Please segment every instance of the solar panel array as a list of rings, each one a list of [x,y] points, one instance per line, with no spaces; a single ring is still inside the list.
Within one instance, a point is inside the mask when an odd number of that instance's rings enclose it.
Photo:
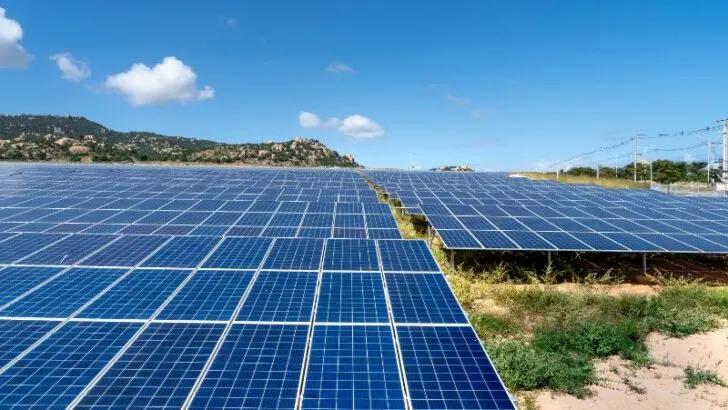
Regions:
[[[424,242],[400,239],[372,239],[371,232],[384,231],[390,217],[355,171],[270,170],[83,166],[0,166],[0,216],[27,214],[41,219],[62,212],[51,222],[28,222],[24,225],[53,223],[55,228],[16,233],[19,222],[7,222],[0,234],[0,407],[310,408],[315,409],[364,408],[446,408],[513,409],[513,404],[482,346]],[[333,224],[325,238],[274,236],[239,236],[230,232],[236,225],[200,225],[218,212],[218,221],[232,221],[226,214],[253,215],[270,213],[284,224],[311,216]],[[364,237],[336,238],[337,219],[348,229],[364,220]],[[174,220],[199,223],[188,232],[175,231]],[[335,202],[315,202],[328,190],[341,191]],[[190,234],[200,227],[223,227],[227,231],[200,235]],[[95,227],[92,231],[58,232],[60,225]],[[234,202],[249,202],[245,211],[219,210]],[[376,214],[377,228],[366,225],[368,216]],[[126,234],[105,227],[125,224]],[[300,199],[311,190],[318,198]],[[85,202],[94,209],[73,208]],[[85,222],[67,220],[86,216]],[[123,208],[104,208],[110,203]]]
[[[367,176],[393,198],[399,199],[410,214],[424,215],[448,249],[459,249],[628,252],[671,253],[728,253],[728,199],[716,197],[677,197],[650,190],[630,189],[608,189],[593,185],[571,185],[548,181],[535,181],[493,173],[366,171]]]

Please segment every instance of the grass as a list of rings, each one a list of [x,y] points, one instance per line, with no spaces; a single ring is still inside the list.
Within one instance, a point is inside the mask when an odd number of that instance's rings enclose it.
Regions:
[[[557,179],[556,173],[551,173],[519,172],[518,174],[534,180],[553,180],[564,183],[575,184],[593,184],[608,188],[626,188],[649,189],[650,187],[649,182],[635,182],[631,180],[601,177],[597,180],[596,177],[582,176],[575,176],[561,173]]]
[[[525,268],[507,261],[506,254],[492,254],[493,263],[479,264],[477,258],[464,252],[458,254],[458,260],[466,261],[453,268],[449,263],[448,256],[435,236],[431,250],[459,301],[469,313],[470,320],[508,388],[516,392],[544,389],[585,397],[590,395],[589,385],[599,382],[594,369],[594,360],[617,355],[637,366],[649,365],[651,360],[645,340],[650,331],[680,337],[717,328],[723,319],[728,319],[728,288],[712,288],[693,280],[666,276],[657,272],[649,279],[664,290],[656,295],[628,295],[613,296],[604,290],[625,280],[622,272],[610,270],[597,274],[586,271],[577,265],[578,259],[572,261],[559,257],[556,264],[541,269],[531,266]],[[427,239],[427,223],[423,218],[406,215],[397,201],[388,201],[403,237],[410,239]],[[577,291],[565,291],[554,284],[566,281],[580,284]],[[639,393],[643,389],[635,384],[634,391]],[[382,203],[389,199],[381,196]]]
[[[694,389],[699,385],[716,385],[724,387],[728,387],[728,384],[714,371],[692,367],[693,366],[689,366],[684,369],[684,376],[683,381],[687,388]]]
[[[612,296],[603,291],[586,287],[576,291],[564,291],[554,286],[479,283],[476,277],[456,274],[450,277],[456,295],[470,312],[471,321],[506,385],[514,391],[544,389],[585,397],[589,395],[588,385],[598,382],[593,366],[594,360],[616,355],[630,362],[637,367],[652,364],[645,340],[648,333],[655,332],[680,337],[717,328],[721,320],[728,318],[728,288],[711,288],[701,285],[676,286],[667,288],[657,295],[630,295]],[[484,300],[502,308],[498,313],[476,312]]]

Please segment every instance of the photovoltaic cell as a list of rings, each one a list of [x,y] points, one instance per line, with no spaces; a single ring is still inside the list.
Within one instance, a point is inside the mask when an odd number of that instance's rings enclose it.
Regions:
[[[321,256],[323,251],[324,241],[321,239],[291,239],[283,238],[277,240],[273,246],[269,255],[266,259],[263,268],[275,270],[318,270],[321,262]]]
[[[305,350],[308,330],[308,325],[300,325],[234,324],[214,360],[191,404],[191,408],[291,409],[295,407]]]
[[[515,409],[505,389],[472,328],[468,326],[442,327],[398,326],[397,330],[409,394],[413,409]]]
[[[368,235],[369,239],[402,239],[399,229],[368,229]]]
[[[378,271],[379,269],[376,252],[375,242],[370,240],[360,239],[329,239],[326,245],[326,253],[324,259],[324,270],[353,271]]]
[[[229,237],[224,240],[212,254],[205,263],[203,267],[208,268],[252,269],[256,269],[262,261],[272,242],[272,239],[264,238]]]
[[[248,286],[253,275],[252,271],[232,271],[198,270],[192,277],[159,314],[158,319],[177,320],[230,320],[234,310]]]
[[[592,249],[585,244],[575,238],[571,235],[565,232],[539,232],[539,234],[545,239],[556,246],[560,250],[587,251]]]
[[[149,319],[153,314],[188,275],[192,271],[178,270],[157,270],[139,269],[133,271],[99,298],[77,315],[82,318],[131,319]]]
[[[4,305],[61,271],[61,268],[41,267],[8,267],[0,270],[0,306]]]
[[[65,235],[51,234],[24,233],[0,242],[0,263],[8,264],[27,256],[63,238]]]
[[[59,324],[60,322],[27,320],[0,320],[0,368],[6,365],[34,343]]]
[[[387,287],[395,323],[468,323],[457,301],[448,286],[444,276],[427,274],[400,274],[386,273]]]
[[[318,273],[314,272],[288,272],[262,271],[254,282],[250,293],[244,303],[236,319],[240,321],[265,321],[308,322],[311,316]]]
[[[63,408],[70,404],[76,397],[126,343],[141,325],[136,323],[86,322],[68,322],[51,336],[0,375],[0,408]]]
[[[554,246],[547,242],[538,235],[532,232],[524,231],[510,231],[503,233],[507,236],[514,242],[522,249],[556,249]]]
[[[126,270],[116,269],[72,268],[62,274],[53,280],[10,305],[0,311],[0,315],[16,317],[67,317],[94,297],[123,274]]]
[[[378,241],[382,262],[382,266],[385,272],[411,271],[412,272],[439,272],[439,268],[425,242],[418,240],[384,240]]]
[[[115,236],[107,235],[99,235],[77,234],[68,237],[46,248],[41,251],[27,257],[17,263],[22,264],[47,265],[72,265],[85,257],[94,251],[101,248],[117,238]]]
[[[391,330],[390,326],[315,326],[303,395],[302,409],[342,409],[346,408],[395,409],[405,408],[403,393]]]
[[[135,266],[169,239],[168,237],[158,236],[123,236],[99,252],[80,262],[81,265],[88,266]]]
[[[369,323],[384,323],[389,322],[385,296],[380,273],[333,273],[325,272],[322,279],[317,307],[316,322],[346,322]]]
[[[197,323],[152,323],[118,360],[80,402],[78,408],[118,407],[131,408],[154,407],[181,408],[222,333],[224,325]]]
[[[463,249],[468,248],[481,248],[480,243],[472,236],[468,230],[458,229],[452,230],[438,230],[438,233],[444,244],[445,248],[459,248]]]
[[[216,237],[175,237],[165,244],[162,248],[157,251],[141,265],[145,267],[164,267],[187,268],[193,268],[199,265],[221,239]]]

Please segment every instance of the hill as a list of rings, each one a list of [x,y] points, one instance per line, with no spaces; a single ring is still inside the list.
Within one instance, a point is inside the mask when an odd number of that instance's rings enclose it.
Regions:
[[[299,138],[281,142],[229,144],[206,140],[136,131],[126,132],[115,131],[82,117],[39,115],[0,115],[0,160],[55,161],[100,162],[130,162],[153,161],[232,163],[263,166],[342,167],[360,167],[351,155],[341,155],[315,139]]]

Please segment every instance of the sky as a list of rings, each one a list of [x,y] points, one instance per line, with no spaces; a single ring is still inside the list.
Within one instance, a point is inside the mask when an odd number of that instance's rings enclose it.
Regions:
[[[542,170],[559,161],[642,134],[655,135],[716,126],[716,120],[728,117],[728,23],[728,1],[575,0],[499,1],[233,1],[182,2],[169,0],[112,2],[91,0],[48,1],[0,0],[0,113],[80,115],[119,131],[139,130],[237,143],[288,139],[299,136],[316,138],[343,154],[350,153],[366,167],[425,168],[463,163],[480,170]],[[638,150],[683,147],[720,139],[717,130],[700,134],[638,140]],[[692,150],[643,154],[681,159],[706,159],[707,147]],[[600,153],[602,163],[630,160],[632,144]],[[592,156],[573,160],[570,164],[595,162]]]

